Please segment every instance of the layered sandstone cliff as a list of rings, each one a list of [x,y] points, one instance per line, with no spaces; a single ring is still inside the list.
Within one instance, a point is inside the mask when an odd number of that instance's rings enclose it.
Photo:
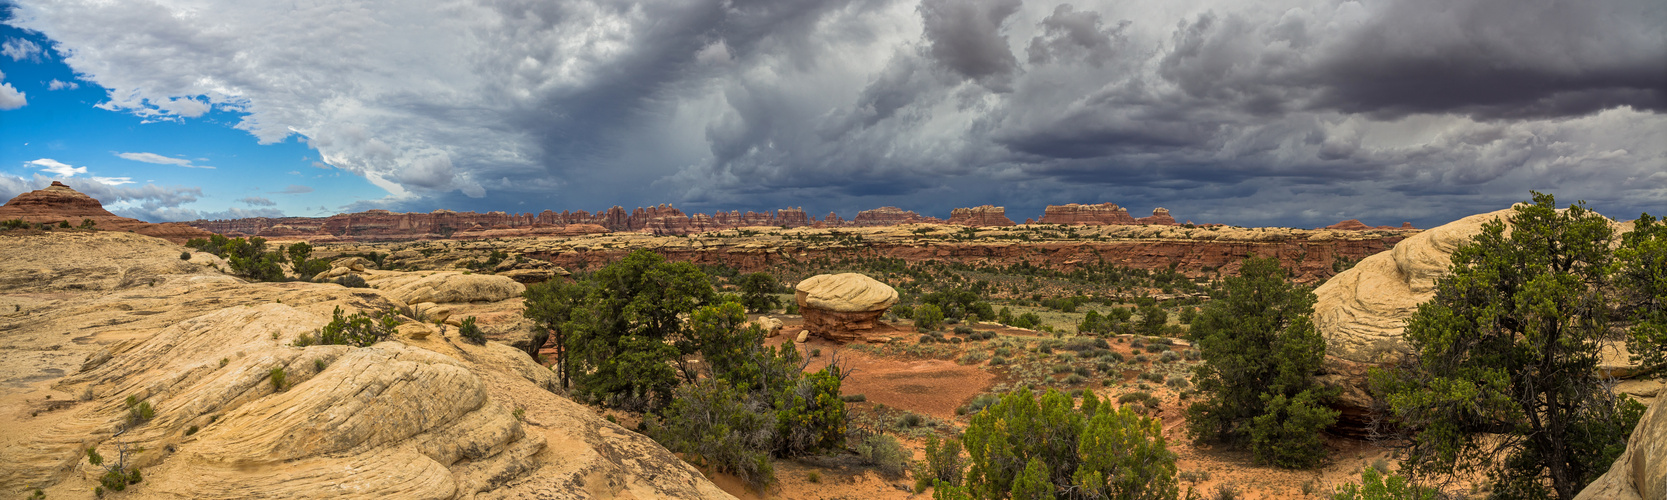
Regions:
[[[1045,208],[1045,213],[1038,223],[1047,224],[1088,225],[1123,224],[1138,224],[1125,208],[1113,203],[1106,203],[1089,205],[1073,204],[1063,205],[1050,205]]]
[[[928,218],[920,216],[917,212],[903,210],[897,207],[887,206],[874,209],[861,211],[851,220],[850,225],[867,227],[874,226],[885,226],[918,223],[927,222]],[[829,217],[838,218],[833,213]],[[833,221],[829,221],[828,225],[834,225]]]
[[[1017,225],[1005,215],[1005,208],[988,205],[982,205],[977,207],[953,209],[948,224],[962,225],[976,227],[991,227],[1012,226]]]

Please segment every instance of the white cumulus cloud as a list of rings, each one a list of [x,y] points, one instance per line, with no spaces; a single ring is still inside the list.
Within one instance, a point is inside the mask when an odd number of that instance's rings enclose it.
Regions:
[[[21,61],[27,59],[33,60],[38,58],[43,51],[41,47],[33,42],[28,40],[16,38],[11,38],[0,44],[0,53],[16,61]]]
[[[25,93],[19,91],[9,83],[4,83],[5,74],[0,71],[0,110],[5,110],[16,109],[25,106],[27,102]]]

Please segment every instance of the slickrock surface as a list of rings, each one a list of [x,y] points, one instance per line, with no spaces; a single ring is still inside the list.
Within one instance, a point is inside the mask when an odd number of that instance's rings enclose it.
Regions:
[[[0,415],[9,423],[0,428],[0,496],[21,497],[39,487],[51,498],[84,498],[104,469],[87,464],[83,449],[94,446],[110,463],[126,452],[127,465],[141,467],[145,480],[119,495],[132,498],[730,498],[691,467],[645,437],[599,418],[593,411],[556,394],[553,373],[511,346],[493,342],[480,347],[457,338],[456,330],[408,320],[391,339],[370,347],[332,346],[293,347],[294,340],[323,326],[337,306],[347,312],[409,309],[395,292],[452,290],[456,300],[501,297],[519,285],[504,277],[435,273],[398,278],[393,271],[364,270],[376,281],[403,284],[386,290],[315,283],[249,283],[179,257],[182,247],[128,233],[52,233],[0,237],[0,250],[14,257],[0,262],[0,346]],[[125,401],[130,395],[155,407],[155,418],[130,426]],[[472,303],[518,310],[517,299]],[[287,383],[276,387],[270,372],[281,367]]]
[[[62,182],[54,181],[49,187],[19,195],[0,207],[0,220],[20,219],[35,223],[56,223],[67,220],[71,225],[80,225],[84,219],[92,219],[97,230],[132,232],[166,239],[176,243],[182,243],[191,238],[210,236],[209,232],[180,223],[153,224],[134,219],[118,216],[104,209],[99,201],[75,190]]]
[[[1610,469],[1578,494],[1575,500],[1647,500],[1667,498],[1667,397],[1657,399],[1641,419],[1629,439],[1626,451],[1615,461]]]
[[[897,292],[890,286],[858,273],[816,275],[801,281],[795,288],[795,298],[804,317],[805,326],[811,334],[841,342],[864,341],[870,333],[888,329],[878,320],[899,298]]]

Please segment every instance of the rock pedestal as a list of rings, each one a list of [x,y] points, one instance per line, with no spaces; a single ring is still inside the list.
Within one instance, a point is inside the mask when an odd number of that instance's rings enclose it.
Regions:
[[[861,274],[847,273],[834,275],[817,275],[800,282],[796,288],[796,301],[803,315],[805,327],[811,334],[839,342],[865,341],[868,334],[892,330],[879,319],[899,299],[896,291],[889,286]]]

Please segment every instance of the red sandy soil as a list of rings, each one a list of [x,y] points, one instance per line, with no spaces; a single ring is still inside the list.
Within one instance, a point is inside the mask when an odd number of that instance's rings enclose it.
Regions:
[[[1332,462],[1317,470],[1293,471],[1255,463],[1249,452],[1195,443],[1186,437],[1184,406],[1174,390],[1155,383],[1149,392],[1163,400],[1153,415],[1161,419],[1169,449],[1177,454],[1178,471],[1208,478],[1180,482],[1183,499],[1191,489],[1202,498],[1215,498],[1218,486],[1229,485],[1239,493],[1237,498],[1251,500],[1328,498],[1338,485],[1358,480],[1360,469],[1376,462],[1395,465],[1389,450],[1367,442],[1326,436]],[[945,360],[875,356],[814,337],[797,347],[808,358],[813,349],[820,349],[822,355],[810,358],[806,371],[820,370],[836,357],[851,374],[842,383],[843,394],[864,394],[868,402],[851,404],[852,409],[872,410],[879,405],[929,415],[964,430],[968,418],[954,415],[955,409],[1004,379],[1003,374],[978,365],[966,366]],[[744,500],[783,499],[831,500],[842,499],[930,499],[931,488],[918,496],[905,489],[913,482],[908,477],[886,477],[871,469],[846,463],[842,465],[797,459],[775,461],[776,484],[764,493],[752,491],[731,475],[708,472],[708,476],[722,489]],[[785,323],[778,336],[766,339],[766,345],[775,346],[792,342],[802,328],[798,316],[774,316]],[[1103,387],[1086,385],[1102,397],[1112,397],[1133,389],[1127,386]],[[914,342],[911,327],[901,326],[894,335],[898,342]],[[900,437],[900,441],[919,458],[924,443]],[[993,329],[1005,335],[1026,335],[1034,332],[1007,328],[987,328],[980,324],[980,329]],[[1134,356],[1128,343],[1111,342],[1111,350]],[[628,425],[636,423],[633,415],[621,414],[615,416]],[[1135,371],[1122,377],[1132,385]],[[814,471],[818,481],[809,480]]]

